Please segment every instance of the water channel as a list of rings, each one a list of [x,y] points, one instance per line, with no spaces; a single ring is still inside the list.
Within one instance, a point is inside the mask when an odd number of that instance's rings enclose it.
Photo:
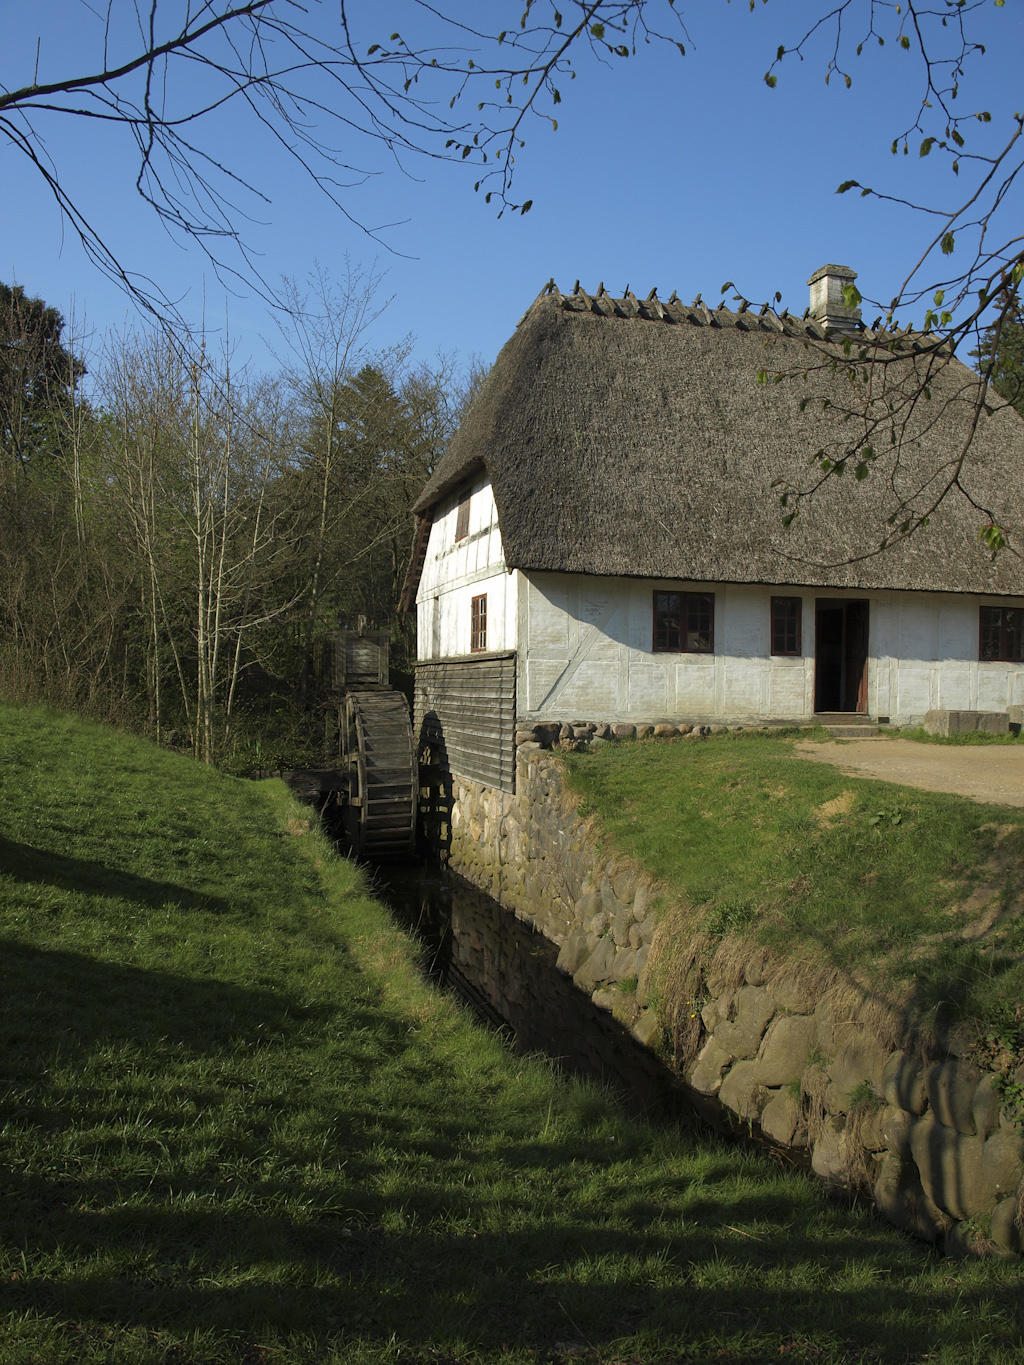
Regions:
[[[686,1088],[608,1012],[600,1009],[556,967],[557,948],[529,925],[466,882],[433,863],[411,860],[380,865],[364,864],[376,896],[389,907],[400,924],[412,930],[424,945],[426,973],[441,986],[458,994],[484,1022],[504,1032],[517,1052],[544,1054],[562,1070],[605,1084],[618,1093],[632,1112],[663,1119],[690,1120],[697,1116]]]

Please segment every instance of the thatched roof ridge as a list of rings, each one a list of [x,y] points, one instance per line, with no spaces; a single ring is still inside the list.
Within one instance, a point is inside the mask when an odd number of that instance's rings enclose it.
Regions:
[[[834,410],[851,401],[847,374],[814,373],[813,385],[756,383],[758,372],[808,368],[838,339],[814,319],[739,300],[736,308],[632,294],[562,293],[551,282],[527,311],[496,362],[414,510],[423,518],[482,465],[492,481],[508,567],[664,579],[1024,594],[1022,560],[1005,552],[994,563],[976,534],[983,518],[954,490],[927,528],[871,558],[899,501],[893,491],[926,472],[951,470],[972,416],[977,376],[953,359],[934,381],[932,402],[919,404],[900,449],[900,468],[886,471],[884,451],[865,482],[832,479],[788,531],[783,528],[776,479],[805,485],[815,450],[843,433]],[[1024,423],[1011,409],[981,418],[962,478],[969,492],[1024,544]],[[933,350],[935,339],[912,332],[882,332],[858,325],[852,344],[900,359],[905,381]],[[420,576],[414,563],[404,597],[410,603]],[[800,398],[814,395],[802,413]]]

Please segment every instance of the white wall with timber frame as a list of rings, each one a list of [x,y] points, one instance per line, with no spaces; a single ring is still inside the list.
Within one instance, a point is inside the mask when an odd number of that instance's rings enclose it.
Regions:
[[[440,504],[432,525],[417,597],[419,661],[480,660],[481,654],[518,653],[516,711],[523,721],[581,719],[636,721],[679,720],[714,722],[809,721],[817,711],[857,711],[901,725],[919,723],[927,710],[939,708],[999,711],[1024,702],[1024,663],[979,659],[979,607],[1023,608],[1024,600],[951,593],[880,591],[602,577],[506,569],[493,492],[484,473]],[[653,637],[654,593],[659,591],[714,593],[714,650],[708,653],[656,652]],[[844,627],[858,609],[867,613],[866,671],[859,699],[853,686],[836,695],[835,704],[821,705],[825,646],[816,629],[821,606],[832,610]],[[771,600],[774,595],[801,599],[801,654],[787,658],[771,652]],[[471,649],[472,601],[486,594],[487,633],[484,651]]]
[[[491,484],[482,476],[464,489],[463,496],[468,493],[468,526],[464,535],[456,537],[460,496],[455,494],[440,504],[431,527],[423,570],[417,594],[417,656],[419,660],[451,659],[471,656],[472,600],[486,594],[487,628],[485,652],[492,653],[516,649],[518,575],[507,573]]]
[[[417,598],[418,631],[414,718],[418,754],[443,791],[447,774],[455,773],[512,794],[515,788],[515,755],[517,594],[521,576],[507,571],[491,486],[482,476],[439,505],[430,531]],[[483,596],[486,600],[486,635],[482,642],[474,637],[474,604]]]
[[[519,716],[524,720],[581,718],[608,721],[686,720],[712,722],[810,721],[816,710],[816,606],[867,603],[867,666],[862,708],[869,717],[886,717],[898,724],[918,724],[927,710],[939,707],[999,711],[1024,702],[1024,663],[979,660],[979,608],[983,605],[1024,607],[1024,601],[955,594],[895,592],[597,577],[529,572],[519,592]],[[654,592],[714,593],[714,653],[656,652],[653,647]],[[801,651],[798,657],[771,655],[771,600],[774,595],[801,599]],[[844,705],[819,709],[857,710],[853,697]]]

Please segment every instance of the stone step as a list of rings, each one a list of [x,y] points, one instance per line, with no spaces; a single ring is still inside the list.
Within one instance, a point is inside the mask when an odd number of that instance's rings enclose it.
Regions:
[[[879,725],[871,723],[856,723],[854,724],[831,724],[823,726],[833,738],[853,739],[870,737],[879,735]]]

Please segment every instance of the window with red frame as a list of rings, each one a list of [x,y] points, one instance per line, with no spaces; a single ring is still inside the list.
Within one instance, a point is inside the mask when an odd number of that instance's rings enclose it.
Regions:
[[[981,661],[1024,662],[1024,609],[1003,607],[981,606],[980,611],[980,626],[979,657]]]
[[[456,541],[466,538],[469,533],[469,522],[471,493],[467,491],[461,495],[457,508],[455,535]]]
[[[802,621],[802,598],[796,597],[772,596],[771,601],[771,654],[777,656],[800,656],[802,649],[801,627]]]
[[[689,652],[714,653],[714,593],[654,592],[653,652]]]
[[[470,646],[473,653],[487,650],[487,595],[483,594],[472,598],[471,607],[471,641]]]

